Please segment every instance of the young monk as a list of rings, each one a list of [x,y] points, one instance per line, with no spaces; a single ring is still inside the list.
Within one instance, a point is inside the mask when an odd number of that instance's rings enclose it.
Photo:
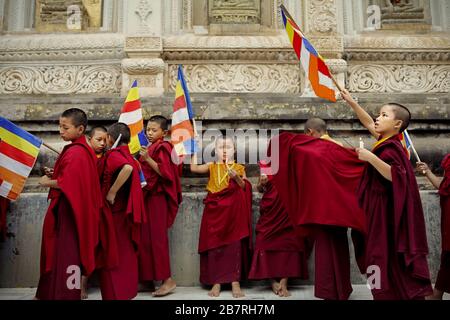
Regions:
[[[308,119],[305,125],[304,131],[306,135],[313,137],[318,138],[332,142],[337,144],[338,145],[343,147],[343,144],[331,138],[328,133],[327,126],[326,122],[322,119],[318,118],[310,118],[312,119]]]
[[[100,167],[102,192],[104,203],[103,210],[112,215],[118,259],[116,267],[106,266],[100,270],[100,285],[103,300],[125,300],[132,299],[137,295],[138,285],[138,262],[137,253],[140,236],[140,225],[144,210],[143,197],[140,183],[138,162],[130,155],[128,145],[130,138],[130,130],[125,123],[115,123],[108,129],[107,138],[107,144],[110,149],[118,141],[117,147],[109,150],[104,156]],[[102,224],[102,228],[110,226]]]
[[[263,195],[260,204],[260,217],[256,226],[256,240],[252,263],[249,275],[249,279],[256,280],[271,279],[272,292],[279,297],[288,297],[291,295],[288,289],[288,278],[308,279],[308,271],[306,247],[306,242],[304,237],[299,237],[295,231],[292,223],[278,195],[276,187],[272,184],[270,176],[263,172],[260,176],[257,188]],[[261,167],[262,172],[265,168]]]
[[[205,205],[200,229],[199,246],[198,251],[200,255],[200,282],[205,285],[213,285],[208,296],[219,297],[221,290],[221,285],[231,283],[232,287],[232,296],[237,299],[245,296],[241,290],[239,281],[245,279],[248,268],[249,250],[252,234],[252,212],[251,208],[252,188],[245,175],[245,167],[234,162],[235,147],[233,139],[220,137],[216,140],[215,149],[217,162],[198,165],[196,155],[193,155],[190,167],[192,172],[202,174],[209,174],[209,180],[206,186],[208,193],[204,201]]]
[[[97,159],[84,134],[87,124],[87,117],[83,110],[74,108],[64,111],[59,120],[60,135],[63,140],[73,142],[64,147],[55,164],[51,178],[46,175],[39,180],[42,186],[50,188],[49,197],[51,202],[44,220],[42,239],[41,258],[41,275],[36,295],[36,299],[47,300],[81,300],[80,285],[81,275],[89,276],[95,268],[95,250],[98,243],[98,224],[101,200],[101,194],[97,171]]]
[[[432,290],[427,259],[428,249],[424,216],[418,187],[413,168],[399,139],[399,135],[408,127],[411,115],[408,109],[400,104],[392,103],[384,105],[375,121],[370,116],[346,91],[341,92],[343,98],[351,106],[362,123],[377,140],[372,152],[358,147],[357,152],[360,160],[367,161],[367,165],[358,190],[360,204],[367,216],[368,230],[366,246],[366,265],[378,268],[381,277],[379,285],[374,285],[371,291],[375,300],[398,300],[421,299],[431,294]]]
[[[106,142],[107,130],[105,127],[101,126],[97,126],[93,128],[92,128],[88,136],[88,139],[89,143],[93,149],[99,159],[102,157],[105,151],[106,147]]]
[[[146,128],[146,134],[151,147],[141,149],[139,159],[147,184],[144,189],[144,194],[146,221],[141,227],[142,235],[139,258],[139,278],[141,283],[146,284],[153,281],[162,281],[162,285],[151,295],[157,297],[166,296],[175,290],[176,283],[171,276],[168,230],[174,223],[179,206],[182,200],[181,185],[178,166],[170,159],[173,148],[172,144],[164,139],[168,132],[168,120],[162,116],[154,116],[149,119]]]
[[[350,276],[350,256],[347,232],[348,228],[344,227],[328,225],[317,225],[312,233],[312,237],[315,243],[315,280],[314,284],[315,288],[315,296],[327,300],[347,300],[353,291]],[[305,134],[313,137],[332,142],[342,147],[343,144],[331,138],[328,134],[326,122],[322,119],[318,118],[311,118],[305,124]]]
[[[450,154],[447,154],[441,165],[444,170],[444,178],[442,179],[436,176],[429,168],[427,164],[423,163],[417,163],[417,168],[420,173],[426,176],[435,188],[439,190],[441,210],[441,240],[442,244],[441,263],[434,290],[433,295],[426,298],[430,300],[442,300],[444,292],[446,293],[450,293]]]

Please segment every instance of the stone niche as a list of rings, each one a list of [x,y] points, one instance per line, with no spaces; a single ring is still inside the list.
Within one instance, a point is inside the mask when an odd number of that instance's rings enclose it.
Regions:
[[[217,34],[247,34],[259,32],[261,25],[261,0],[208,0],[208,9],[209,33],[214,35]]]
[[[69,32],[92,31],[96,31],[102,26],[102,10],[103,0],[36,0],[36,30],[40,32]]]
[[[427,21],[426,17],[425,2],[421,0],[384,0],[382,6],[382,29],[418,29],[431,30],[431,25]]]

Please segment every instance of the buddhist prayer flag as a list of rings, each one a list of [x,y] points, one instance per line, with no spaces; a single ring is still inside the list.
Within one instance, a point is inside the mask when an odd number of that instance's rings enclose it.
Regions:
[[[176,85],[175,100],[173,107],[171,134],[171,141],[178,156],[190,155],[195,153],[197,149],[195,138],[195,133],[193,121],[194,121],[194,115],[188,89],[183,75],[182,66],[180,65],[178,69],[178,80]]]
[[[0,117],[0,196],[4,197],[11,200],[16,200],[22,191],[26,181],[36,161],[43,141],[22,129],[3,117]]]
[[[127,124],[130,129],[131,133],[131,137],[129,145],[130,153],[134,154],[138,152],[142,146],[148,146],[148,141],[145,132],[142,111],[141,104],[139,94],[139,89],[137,84],[137,80],[135,80],[132,85],[129,91],[124,105],[121,111],[121,114],[118,121]]]
[[[290,41],[301,64],[311,84],[312,89],[317,96],[336,103],[336,96],[332,76],[324,60],[302,33],[300,29],[283,5],[281,5],[281,12],[284,25]]]

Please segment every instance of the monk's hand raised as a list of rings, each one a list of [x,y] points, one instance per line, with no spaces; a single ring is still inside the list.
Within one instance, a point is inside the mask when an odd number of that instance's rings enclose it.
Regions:
[[[356,102],[349,92],[347,91],[349,90],[343,89],[344,90],[340,91],[341,96],[343,100],[344,100],[348,103],[353,104],[351,103],[356,103]]]
[[[373,158],[374,154],[370,151],[366,149],[362,148],[357,148],[356,151],[358,155],[358,158],[363,161],[370,162],[371,159]]]
[[[416,165],[416,170],[420,173],[424,175],[426,175],[429,171],[430,170],[429,167],[426,163],[422,162],[417,162]]]
[[[107,201],[112,205],[113,205],[115,201],[116,193],[110,190],[107,195],[106,198]]]

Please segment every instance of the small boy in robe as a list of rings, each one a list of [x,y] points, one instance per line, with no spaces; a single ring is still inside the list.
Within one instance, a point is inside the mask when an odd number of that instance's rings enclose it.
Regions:
[[[125,123],[115,123],[108,129],[107,144],[110,149],[114,144],[118,146],[107,151],[99,167],[101,182],[101,186],[104,204],[102,209],[107,216],[112,216],[112,224],[102,224],[100,228],[114,228],[113,239],[116,253],[109,247],[110,243],[101,244],[106,247],[105,252],[111,252],[108,254],[117,254],[116,266],[112,266],[108,261],[109,256],[105,257],[105,264],[100,270],[100,285],[103,300],[128,300],[136,297],[138,288],[138,248],[140,237],[140,227],[144,210],[143,197],[140,183],[138,163],[129,152],[130,130]],[[106,230],[103,234],[110,234],[110,230]]]
[[[93,128],[92,128],[90,132],[89,131],[88,139],[89,143],[93,149],[96,154],[98,158],[100,158],[104,155],[106,148],[106,142],[107,130],[105,127],[101,126],[97,126]]]
[[[252,239],[252,187],[246,178],[244,166],[234,161],[235,148],[233,139],[220,137],[216,140],[215,153],[218,161],[201,165],[197,164],[196,155],[193,155],[190,167],[193,173],[204,174],[209,174],[209,180],[206,186],[208,193],[204,201],[204,208],[200,230],[199,245],[198,251],[200,255],[200,282],[205,285],[213,286],[208,295],[217,298],[220,294],[222,285],[231,283],[233,298],[245,297],[240,286],[240,281],[246,279],[249,261],[249,250]]]
[[[171,276],[168,230],[173,225],[182,199],[180,178],[178,165],[172,161],[171,155],[173,150],[172,144],[164,139],[168,132],[168,120],[162,116],[154,116],[149,119],[146,128],[146,135],[151,144],[148,148],[142,147],[139,160],[147,183],[144,189],[144,194],[146,221],[142,225],[141,230],[142,234],[139,258],[139,281],[144,284],[154,281],[162,281],[162,285],[152,295],[158,297],[166,296],[175,290],[177,284]]]
[[[367,215],[368,231],[366,243],[366,265],[375,267],[380,273],[380,283],[372,285],[372,293],[375,300],[404,300],[423,299],[432,293],[429,269],[427,260],[428,248],[424,216],[418,187],[413,168],[400,141],[400,134],[407,129],[412,115],[405,106],[395,103],[391,103],[384,105],[375,121],[351,96],[345,89],[341,94],[343,98],[355,112],[362,124],[367,128],[377,141],[371,151],[361,148],[356,149],[359,159],[367,163],[358,191],[360,205]]]
[[[417,163],[418,172],[426,176],[435,188],[439,190],[441,210],[441,240],[442,244],[441,263],[434,289],[433,295],[426,298],[430,300],[443,300],[443,293],[450,293],[450,154],[447,154],[443,160],[441,165],[444,170],[444,175],[443,179],[439,178],[431,171],[426,163]]]

